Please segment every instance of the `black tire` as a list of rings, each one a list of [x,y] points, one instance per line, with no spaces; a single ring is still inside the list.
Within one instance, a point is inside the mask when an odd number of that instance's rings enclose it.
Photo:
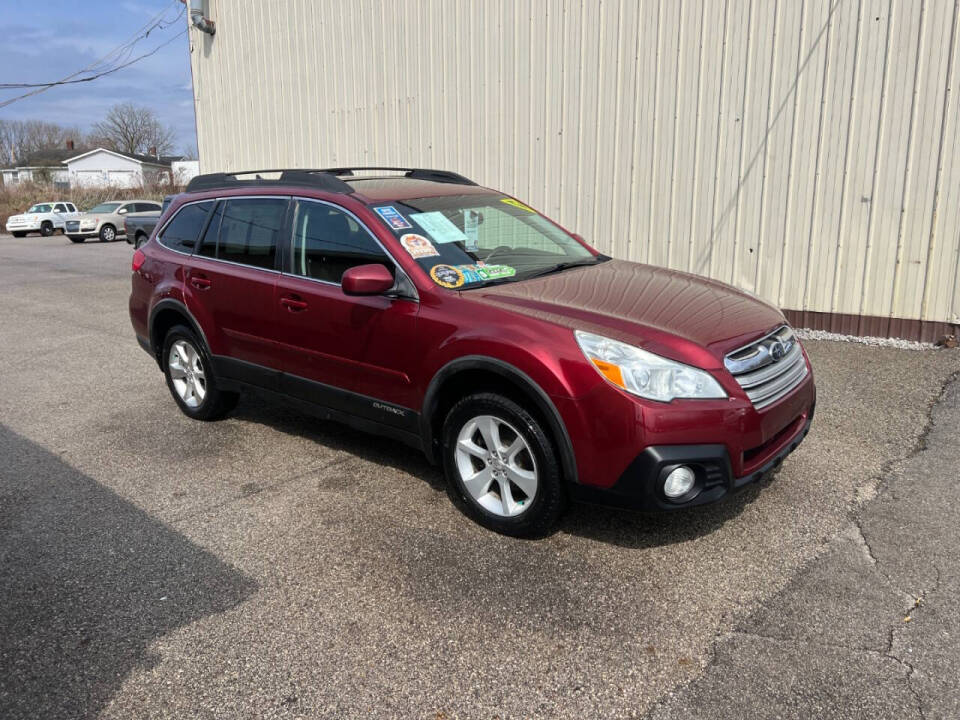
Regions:
[[[52,236],[54,232],[53,224],[49,221],[42,221],[40,231],[41,236],[46,237]]]
[[[204,345],[189,328],[178,324],[168,331],[163,344],[162,365],[168,388],[173,398],[184,414],[193,419],[205,421],[220,419],[235,407],[239,398],[238,393],[222,391],[218,386],[209,354]],[[199,353],[201,366],[204,376],[205,396],[197,407],[192,407],[183,400],[175,387],[171,376],[170,357],[173,346],[181,340],[186,342]]]
[[[466,397],[453,406],[445,418],[442,432],[443,444],[443,463],[449,491],[454,503],[470,517],[483,526],[502,534],[517,537],[537,537],[548,533],[555,525],[566,506],[566,495],[561,468],[554,446],[540,421],[511,399],[495,393],[480,393]],[[456,446],[459,433],[474,418],[486,415],[492,416],[514,428],[526,443],[533,458],[537,472],[537,488],[530,505],[515,516],[499,515],[489,511],[470,495],[461,477],[456,460]]]
[[[25,232],[12,232],[13,237],[17,238],[21,238],[26,237],[27,233]]]
[[[134,239],[133,245],[134,249],[139,249],[148,239],[147,235],[143,233],[137,233]]]
[[[83,243],[86,239],[82,236],[78,236],[70,235],[69,238],[73,243]]]
[[[110,224],[105,224],[100,228],[99,235],[100,242],[111,242],[117,239],[117,235],[116,228]]]

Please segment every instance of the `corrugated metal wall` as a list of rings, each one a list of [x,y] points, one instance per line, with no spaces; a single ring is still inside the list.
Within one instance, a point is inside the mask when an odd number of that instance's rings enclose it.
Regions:
[[[323,0],[209,0],[218,33],[212,38],[190,30],[202,171],[280,166],[403,165],[451,169],[520,197],[614,255],[718,277],[794,310],[960,322],[960,145],[957,141],[960,97],[957,87],[958,1],[946,0],[710,0],[702,2],[614,0]]]

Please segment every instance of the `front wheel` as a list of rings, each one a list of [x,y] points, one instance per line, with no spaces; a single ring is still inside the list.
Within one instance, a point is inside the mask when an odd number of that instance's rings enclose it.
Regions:
[[[477,522],[499,533],[518,537],[543,535],[553,527],[564,509],[565,501],[561,471],[553,445],[539,420],[509,398],[493,393],[481,393],[464,398],[452,408],[444,422],[444,468],[453,499]]]
[[[116,238],[116,229],[112,225],[106,224],[101,228],[99,233],[99,237],[102,242],[113,242]]]
[[[217,420],[234,408],[239,397],[236,393],[221,391],[212,370],[210,359],[203,345],[188,327],[176,326],[168,332],[163,345],[164,372],[169,390],[180,408],[187,416],[199,420]]]

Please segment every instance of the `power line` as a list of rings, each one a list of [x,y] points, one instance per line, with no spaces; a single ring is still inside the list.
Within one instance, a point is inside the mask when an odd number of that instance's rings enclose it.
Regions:
[[[104,76],[114,73],[154,54],[186,33],[186,28],[150,51],[127,61],[135,44],[148,36],[155,28],[165,29],[182,18],[185,10],[181,10],[175,18],[165,22],[164,17],[171,7],[167,7],[140,28],[133,37],[96,61],[60,80],[47,83],[14,83],[0,84],[0,89],[17,89],[36,88],[31,91],[7,100],[0,103],[0,108],[58,86],[92,81]],[[76,77],[86,72],[93,72],[94,74],[81,78]],[[179,0],[174,0],[173,5],[179,4]],[[107,69],[96,70],[103,67]]]

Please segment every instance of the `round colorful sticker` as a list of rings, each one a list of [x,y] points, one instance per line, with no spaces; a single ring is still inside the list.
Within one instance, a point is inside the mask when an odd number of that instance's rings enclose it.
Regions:
[[[401,244],[411,257],[416,259],[441,255],[428,238],[418,234],[410,233],[402,236],[400,240]]]
[[[465,280],[463,272],[453,266],[442,264],[437,264],[430,271],[431,278],[439,285],[446,288],[454,289],[460,287],[464,284]]]

